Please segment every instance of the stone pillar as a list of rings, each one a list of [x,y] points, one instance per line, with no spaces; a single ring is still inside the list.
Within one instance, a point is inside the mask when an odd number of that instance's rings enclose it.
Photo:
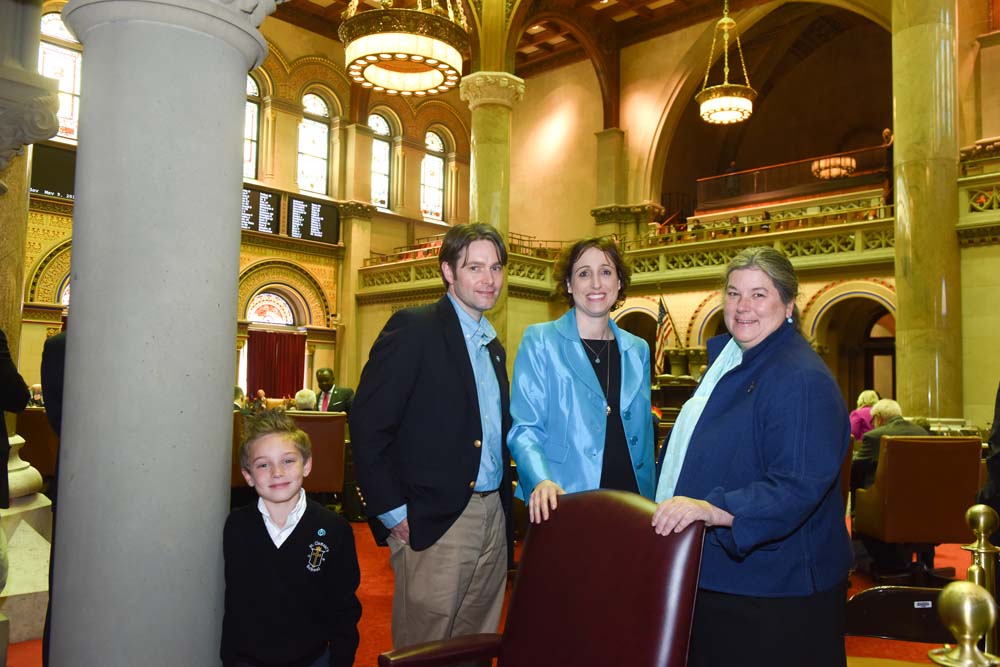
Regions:
[[[892,49],[894,113],[894,169],[896,206],[895,271],[898,306],[896,330],[897,398],[906,414],[932,417],[962,417],[962,352],[959,250],[955,228],[958,209],[956,181],[958,174],[956,66],[956,0],[901,0],[892,3]]]
[[[368,357],[369,350],[360,348],[360,334],[358,322],[358,306],[356,298],[359,288],[359,271],[364,265],[364,260],[369,256],[371,244],[371,219],[375,209],[370,203],[353,201],[339,203],[342,237],[345,249],[339,286],[339,318],[343,325],[337,332],[336,345],[336,375],[339,384],[356,387],[362,368]]]
[[[373,132],[367,125],[359,124],[351,124],[346,127],[345,134],[343,199],[350,201],[363,202],[367,203],[371,201],[371,176]],[[348,225],[342,220],[342,236],[346,238]]]
[[[611,206],[625,202],[627,195],[627,163],[624,131],[618,128],[610,128],[595,133],[597,144],[597,195],[596,199],[597,207]]]
[[[514,103],[524,98],[524,80],[508,73],[479,71],[464,77],[460,85],[460,97],[468,102],[472,112],[470,194],[470,221],[491,224],[506,239],[509,229],[511,115]],[[507,341],[507,281],[496,305],[487,315],[497,332],[502,343]]]
[[[978,115],[981,120],[980,138],[990,138],[1000,136],[1000,31],[994,31],[977,37],[979,45],[979,63],[976,69],[979,87],[979,102]]]
[[[41,0],[0,0],[0,256],[0,327],[6,335],[12,357],[17,363],[21,325],[21,315],[29,192],[29,158],[24,146],[55,136],[58,129],[56,82],[41,76],[37,71],[41,12]],[[26,442],[14,433],[16,420],[14,414],[4,413],[4,435],[12,449],[6,466],[11,488],[11,508],[2,512],[2,529],[0,533],[0,587],[4,592],[4,611],[13,621],[0,614],[0,663],[6,664],[8,638],[17,640],[37,636],[39,610],[43,613],[49,532],[43,527],[51,524],[49,500],[39,493],[41,482],[39,472],[20,459],[17,452]],[[24,521],[37,526],[39,530],[23,530],[19,524]],[[11,557],[8,561],[7,535],[13,538]],[[7,587],[8,571],[12,572],[17,584]],[[22,634],[19,628],[29,628],[27,634]]]
[[[264,59],[266,44],[256,28],[275,4],[269,0],[227,4],[205,0],[166,0],[156,3],[115,0],[71,0],[62,14],[85,47],[73,245],[73,322],[68,334],[50,662],[56,667],[83,665],[218,665],[223,593],[221,538],[227,509],[232,419],[228,404],[232,389],[240,239],[241,144],[247,71]],[[142,406],[134,399],[142,387]]]

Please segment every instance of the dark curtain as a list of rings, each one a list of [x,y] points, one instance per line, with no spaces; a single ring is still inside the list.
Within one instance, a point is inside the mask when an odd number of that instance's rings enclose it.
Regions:
[[[304,333],[285,333],[266,331],[248,330],[247,391],[248,396],[254,396],[258,389],[264,389],[267,397],[272,398],[294,397],[295,393],[302,388],[306,337]]]

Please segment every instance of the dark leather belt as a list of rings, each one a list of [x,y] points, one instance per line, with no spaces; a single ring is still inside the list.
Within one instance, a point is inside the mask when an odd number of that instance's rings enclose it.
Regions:
[[[473,491],[473,494],[482,498],[486,497],[498,492],[498,489],[487,491]]]

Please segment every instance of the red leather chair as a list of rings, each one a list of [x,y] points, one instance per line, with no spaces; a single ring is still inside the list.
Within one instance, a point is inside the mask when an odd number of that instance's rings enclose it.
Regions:
[[[667,537],[655,535],[650,522],[656,504],[635,494],[602,490],[559,496],[558,507],[547,522],[530,527],[523,548],[503,634],[479,634],[401,648],[379,656],[379,667],[448,665],[498,658],[499,667],[618,665],[633,667],[685,667],[703,545],[704,525],[699,521],[682,532]]]

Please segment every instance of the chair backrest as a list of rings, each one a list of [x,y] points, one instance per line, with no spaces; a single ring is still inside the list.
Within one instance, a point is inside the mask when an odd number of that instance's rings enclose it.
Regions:
[[[343,491],[346,413],[339,412],[289,411],[297,426],[309,436],[312,446],[312,471],[305,480],[303,486],[307,493],[339,493]]]
[[[656,504],[637,495],[624,492],[601,490],[559,496],[558,507],[546,523],[532,525],[526,538],[504,628],[499,665],[627,665],[631,667],[681,667],[685,666],[701,560],[704,526],[699,521],[681,533],[664,536],[655,534],[650,523]]]
[[[846,609],[845,634],[914,642],[937,644],[954,643],[955,639],[939,617],[938,598],[942,589],[904,586],[881,586],[867,589],[856,594],[848,600]]]
[[[947,543],[963,543],[972,541],[973,535],[964,518],[966,510],[975,503],[979,487],[981,443],[977,437],[901,436],[882,436],[875,480],[870,488],[856,490],[854,527],[859,531],[886,542]]]
[[[335,412],[288,411],[298,427],[308,434],[312,445],[312,471],[305,480],[303,486],[307,493],[339,493],[343,490],[346,413]],[[242,439],[242,414],[235,410],[233,414],[234,421],[232,447],[231,488],[242,488],[245,484],[240,469],[238,450]]]
[[[15,432],[24,438],[26,444],[20,453],[21,458],[37,469],[44,478],[53,477],[58,459],[59,439],[49,424],[45,409],[40,407],[30,407],[17,414]]]

